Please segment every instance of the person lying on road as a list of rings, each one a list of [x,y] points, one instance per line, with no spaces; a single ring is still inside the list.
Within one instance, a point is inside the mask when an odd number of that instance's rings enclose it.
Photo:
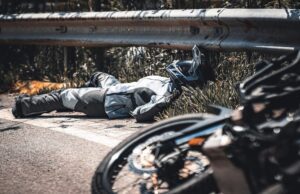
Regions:
[[[98,72],[94,73],[84,87],[80,88],[73,88],[57,90],[44,94],[31,96],[21,95],[16,98],[15,103],[12,109],[12,113],[16,118],[20,118],[36,116],[45,113],[56,110],[63,110],[67,109],[84,113],[88,116],[93,117],[108,117],[109,119],[122,118],[133,116],[138,121],[146,121],[153,120],[154,116],[163,110],[181,94],[181,85],[200,85],[213,78],[212,71],[209,66],[201,64],[194,56],[194,60],[182,61],[175,61],[166,68],[170,78],[158,76],[147,76],[135,82],[129,83],[122,83],[113,76],[103,72]]]

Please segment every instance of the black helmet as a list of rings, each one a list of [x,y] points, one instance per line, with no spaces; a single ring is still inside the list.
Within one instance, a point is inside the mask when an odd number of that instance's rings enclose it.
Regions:
[[[176,84],[181,85],[200,86],[205,83],[206,80],[203,74],[204,74],[202,66],[203,66],[205,58],[204,56],[199,50],[197,46],[193,46],[193,60],[187,60],[179,61],[177,60],[172,63],[166,67],[166,69],[172,81]]]

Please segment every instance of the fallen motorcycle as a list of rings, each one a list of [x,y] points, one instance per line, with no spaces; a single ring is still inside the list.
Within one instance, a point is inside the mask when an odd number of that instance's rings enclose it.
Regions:
[[[239,84],[239,90],[242,106],[234,111],[224,108],[213,107],[214,114],[195,114],[176,117],[156,124],[138,134],[130,137],[113,149],[100,164],[93,178],[92,187],[93,193],[131,193],[153,194],[164,193],[195,193],[199,194],[218,193],[232,194],[249,193],[273,194],[286,193],[299,193],[300,189],[300,111],[299,107],[300,91],[300,51],[269,61],[262,61],[257,64],[257,73]]]

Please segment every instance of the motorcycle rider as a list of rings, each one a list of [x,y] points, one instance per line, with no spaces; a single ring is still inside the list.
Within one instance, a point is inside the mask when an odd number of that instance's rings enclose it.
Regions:
[[[146,121],[153,120],[154,116],[164,109],[181,94],[181,85],[197,85],[205,83],[208,80],[212,80],[213,78],[210,67],[202,63],[200,53],[197,47],[193,47],[193,60],[183,61],[175,61],[166,68],[171,78],[156,76],[148,76],[141,79],[136,82],[126,83],[121,83],[113,76],[103,72],[97,72],[93,74],[88,82],[81,88],[72,88],[53,91],[46,94],[31,96],[20,96],[16,98],[12,113],[16,118],[20,118],[38,115],[55,110],[68,109],[75,111],[84,113],[88,116],[95,117],[107,117],[110,119],[121,118],[133,116],[138,121]]]

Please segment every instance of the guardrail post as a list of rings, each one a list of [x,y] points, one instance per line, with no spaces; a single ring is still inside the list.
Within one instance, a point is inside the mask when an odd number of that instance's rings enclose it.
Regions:
[[[68,63],[68,47],[64,47],[64,64],[63,62],[64,69],[63,67],[64,71],[63,69],[64,73],[63,71],[64,77],[65,80],[67,77]]]
[[[65,78],[72,78],[73,74],[76,70],[77,69],[76,62],[75,58],[76,58],[75,54],[76,50],[75,47],[69,47],[65,46],[64,49],[64,59],[63,66],[64,72],[63,73]]]

